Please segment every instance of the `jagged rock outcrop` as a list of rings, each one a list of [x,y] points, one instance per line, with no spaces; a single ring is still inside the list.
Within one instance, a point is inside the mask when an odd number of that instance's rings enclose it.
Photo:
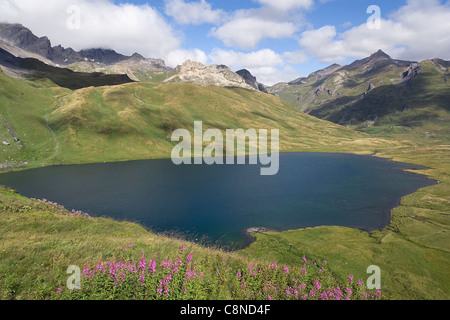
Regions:
[[[246,83],[255,89],[265,93],[267,93],[267,89],[266,89],[265,85],[258,82],[256,77],[251,74],[247,69],[243,69],[236,72],[239,75],[244,79]]]
[[[234,72],[224,65],[214,65],[206,66],[198,62],[188,60],[182,65],[178,67],[174,70],[178,73],[164,81],[167,82],[177,82],[190,83],[201,86],[206,86],[211,85],[223,87],[239,87],[253,90],[257,90],[249,85],[241,76]]]
[[[248,85],[249,85],[255,89],[258,90],[258,83],[256,77],[253,76],[248,70],[244,69],[237,71],[236,73],[242,77]]]
[[[147,76],[147,73],[157,71],[168,72],[172,70],[166,66],[164,61],[160,59],[147,59],[137,53],[133,54],[131,57],[120,54],[113,50],[100,48],[84,50],[77,52],[71,48],[64,48],[60,45],[52,47],[50,40],[46,37],[37,37],[28,29],[20,24],[12,24],[0,23],[0,47],[18,57],[25,58],[32,58],[37,59],[51,66],[61,66],[70,68],[79,71],[92,73],[99,72],[110,74],[127,74],[133,81],[139,81],[137,74]]]
[[[7,44],[40,56],[53,62],[56,64],[67,65],[74,62],[83,60],[84,58],[81,54],[76,52],[70,48],[64,48],[61,46],[52,47],[49,39],[45,36],[40,38],[36,36],[27,28],[20,24],[8,24],[2,23],[0,26],[0,38],[7,43]]]
[[[415,78],[419,73],[421,68],[420,67],[417,63],[412,63],[408,68],[403,74],[403,81],[409,81]]]

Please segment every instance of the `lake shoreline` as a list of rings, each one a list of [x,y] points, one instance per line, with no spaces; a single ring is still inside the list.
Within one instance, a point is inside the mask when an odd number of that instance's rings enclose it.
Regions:
[[[347,166],[358,168],[356,172],[350,171],[351,175],[357,178],[351,185],[365,184],[365,180],[370,181],[371,177],[378,177],[377,170],[382,170],[383,176],[387,176],[390,178],[381,178],[380,183],[391,185],[390,181],[394,178],[390,172],[402,171],[405,175],[416,174],[416,172],[406,171],[410,168],[413,170],[424,170],[422,166],[392,161],[386,158],[369,155],[363,155],[348,153],[298,152],[287,152],[282,154],[282,162],[286,168],[277,179],[277,185],[272,183],[268,186],[265,186],[265,193],[261,194],[261,189],[253,190],[249,195],[247,191],[252,190],[255,183],[261,185],[267,185],[266,180],[261,179],[253,173],[248,173],[253,171],[255,166],[245,167],[216,166],[219,168],[211,168],[211,166],[204,165],[205,170],[209,170],[205,174],[210,176],[219,174],[222,178],[218,178],[222,183],[226,181],[226,185],[234,184],[240,180],[241,185],[244,181],[245,187],[236,194],[246,194],[245,199],[249,196],[254,198],[255,203],[242,199],[247,203],[248,210],[244,207],[239,206],[240,210],[235,212],[236,217],[233,216],[234,209],[226,215],[226,220],[239,222],[235,226],[240,228],[240,224],[252,225],[252,222],[247,218],[256,219],[257,224],[260,218],[263,226],[248,227],[244,227],[241,232],[241,237],[247,239],[245,246],[233,247],[232,242],[241,243],[234,235],[229,237],[230,240],[226,240],[222,245],[227,246],[227,243],[231,243],[232,251],[237,251],[250,245],[254,242],[256,233],[271,232],[279,232],[309,228],[319,227],[323,225],[345,227],[368,232],[381,230],[389,225],[392,217],[390,212],[402,203],[399,203],[403,197],[410,194],[411,187],[406,188],[394,185],[390,188],[399,194],[398,199],[393,192],[388,202],[383,202],[380,206],[378,210],[382,209],[385,221],[380,221],[367,210],[367,217],[359,213],[345,214],[345,216],[332,218],[338,222],[334,222],[320,219],[325,219],[329,213],[319,211],[319,221],[315,216],[311,214],[316,212],[316,207],[324,206],[333,210],[338,206],[341,213],[349,212],[346,202],[358,204],[362,208],[368,207],[364,200],[368,196],[367,191],[361,195],[365,198],[351,196],[352,192],[348,190],[347,195],[331,194],[326,193],[318,197],[315,190],[322,190],[320,179],[311,186],[309,181],[316,176],[316,172],[307,170],[308,174],[304,174],[304,169],[299,169],[305,164],[313,165],[314,170],[319,170],[317,173],[321,176],[331,173],[334,177],[334,183],[338,183],[347,177]],[[107,206],[104,211],[95,210],[96,206],[86,208],[86,204],[80,203],[78,199],[83,199],[87,195],[91,196],[90,204],[94,201],[97,197],[102,195],[95,192],[91,195],[92,192],[88,191],[83,187],[82,192],[85,196],[78,192],[73,193],[69,196],[62,190],[73,190],[71,185],[61,187],[59,182],[50,178],[55,172],[59,175],[64,174],[69,178],[68,172],[80,172],[68,180],[77,179],[78,175],[82,174],[84,179],[88,178],[100,181],[103,181],[106,176],[109,181],[118,175],[122,175],[126,176],[127,181],[141,180],[129,172],[130,169],[140,172],[141,175],[148,177],[146,180],[152,179],[154,168],[160,168],[155,171],[160,172],[158,176],[169,176],[161,180],[174,181],[171,185],[172,190],[178,184],[172,179],[187,170],[189,173],[188,181],[199,180],[188,194],[182,193],[177,196],[174,194],[175,199],[182,197],[186,206],[186,201],[190,201],[196,205],[196,199],[202,194],[221,194],[219,190],[213,191],[215,187],[210,190],[207,183],[209,179],[205,180],[202,176],[198,177],[198,175],[205,171],[197,166],[177,166],[173,165],[176,170],[172,172],[172,164],[166,159],[151,159],[149,160],[138,160],[117,162],[86,164],[76,165],[77,164],[61,165],[52,165],[40,168],[35,168],[37,171],[32,174],[34,180],[38,179],[42,179],[43,186],[48,185],[44,188],[54,188],[53,184],[57,184],[62,191],[58,191],[59,197],[63,196],[66,200],[51,196],[52,192],[49,191],[36,195],[27,186],[27,173],[21,173],[19,177],[25,178],[25,189],[28,188],[28,192],[23,192],[28,196],[36,198],[45,197],[57,202],[62,203],[68,207],[94,213],[98,213],[97,216],[106,216],[114,220],[123,221],[123,219],[140,221],[140,225],[150,225],[155,226],[151,219],[154,213],[150,213],[154,211],[153,206],[158,204],[153,202],[146,208],[153,208],[149,212],[149,219],[147,222],[142,218],[130,217],[127,213],[130,207],[124,206],[117,206],[120,202],[112,201],[104,202]],[[165,209],[160,207],[161,212],[166,212],[167,215],[171,216],[173,221],[184,221],[183,215],[189,215],[189,212],[184,212],[177,202],[171,202],[163,206],[169,206]],[[284,226],[283,224],[279,225],[283,231],[276,230],[269,225],[277,225],[277,221],[275,212],[284,212],[289,218],[293,209],[298,217]],[[401,175],[398,180],[400,183],[404,179],[413,179],[410,181],[416,181],[412,186],[418,183],[420,188],[433,185],[433,180],[428,178],[426,175],[418,174],[424,178],[422,180]],[[170,186],[156,183],[147,187],[143,186],[139,187],[139,190],[143,190],[142,195],[146,193],[151,194],[165,190]],[[291,190],[296,190],[295,185],[303,185],[308,184],[312,194],[308,193],[302,196],[302,192],[297,191],[292,194]],[[122,198],[121,202],[128,200],[135,192],[127,193],[121,192],[120,188],[115,191],[117,195]],[[215,235],[215,227],[207,225],[207,229],[211,229],[203,235]],[[8,184],[7,179],[1,183],[21,191],[24,189],[18,188],[14,183]],[[293,164],[297,167],[295,177],[291,177],[292,175],[291,168]],[[80,178],[79,184],[86,184],[90,187],[92,183],[86,182]],[[303,207],[302,202],[295,203],[298,201],[305,201],[309,202],[308,207]],[[97,171],[102,171],[101,179],[95,178]],[[216,214],[222,217],[224,210],[230,210],[222,208]],[[253,205],[257,203],[261,206],[260,201],[267,202],[261,207],[256,207]],[[377,192],[370,196],[371,198],[384,189],[376,188]],[[103,189],[100,184],[91,191]],[[242,177],[243,172],[246,178],[235,180],[238,176]],[[168,224],[164,224],[160,227],[169,229]],[[231,174],[232,174],[228,180],[221,180]],[[286,199],[282,198],[278,199],[279,195],[285,195]],[[189,226],[186,226],[186,232],[190,233]],[[206,182],[207,191],[202,189]],[[227,234],[233,235],[232,228]],[[329,201],[337,201],[335,205],[330,206],[333,202]],[[152,172],[147,172],[147,168],[151,168]],[[275,198],[271,195],[280,193]],[[138,197],[133,202],[144,198]],[[365,160],[362,158],[370,158],[374,160]],[[392,165],[392,163],[398,163],[400,166]],[[383,205],[390,208],[385,209],[381,207]],[[213,242],[218,239],[212,236]],[[245,221],[240,218],[246,216]],[[305,213],[308,218],[304,220]],[[9,177],[14,181],[14,176]],[[219,195],[216,201],[221,199]],[[283,204],[288,200],[289,204]],[[386,160],[389,165],[384,164]],[[329,194],[330,198],[324,196]],[[240,197],[234,199],[239,201]],[[157,161],[154,164],[150,161]],[[341,173],[341,168],[345,169]],[[17,173],[13,171],[13,176]],[[327,169],[323,172],[322,173],[322,169]],[[320,217],[324,214],[326,215],[321,218]],[[283,205],[279,204],[280,200]],[[336,186],[337,190],[340,187]],[[122,171],[127,173],[121,173]]]

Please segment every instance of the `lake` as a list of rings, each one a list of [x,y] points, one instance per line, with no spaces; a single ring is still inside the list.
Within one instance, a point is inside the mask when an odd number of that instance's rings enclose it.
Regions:
[[[419,166],[394,162],[374,157],[345,154],[303,153],[281,153],[280,158],[280,169],[278,174],[273,176],[260,176],[260,165],[189,165],[175,166],[170,159],[84,165],[57,166],[0,174],[0,184],[12,187],[25,196],[41,199],[45,198],[63,205],[69,210],[74,209],[84,211],[94,217],[110,217],[120,221],[136,222],[156,232],[177,232],[193,240],[207,239],[211,243],[235,249],[248,245],[252,240],[245,230],[252,227],[262,227],[280,231],[327,225],[345,226],[365,230],[381,230],[390,223],[390,210],[399,205],[400,198],[437,182],[424,176],[402,171],[406,169],[424,169]]]

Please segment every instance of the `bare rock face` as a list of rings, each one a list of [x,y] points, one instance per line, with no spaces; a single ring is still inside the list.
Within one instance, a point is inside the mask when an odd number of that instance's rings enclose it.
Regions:
[[[259,90],[258,85],[257,79],[247,70],[245,69],[235,72],[239,75],[244,79],[246,83],[253,87],[254,89]]]
[[[27,28],[20,24],[10,24],[0,23],[0,38],[7,43],[7,44],[49,60],[57,64],[68,64],[73,62],[82,60],[83,58],[81,54],[76,52],[70,48],[64,48],[60,46],[52,47],[49,39],[45,36],[40,38],[36,36]]]
[[[416,63],[412,63],[408,68],[403,74],[403,80],[411,80],[415,78],[419,74],[421,69],[419,65]]]
[[[262,92],[267,93],[267,89],[266,89],[265,85],[258,82],[256,77],[251,74],[247,69],[243,69],[236,72],[239,75],[245,80],[245,82],[256,90],[258,90]]]
[[[176,68],[177,74],[164,81],[167,82],[177,82],[190,83],[201,86],[206,86],[211,85],[223,87],[239,87],[252,90],[256,89],[246,83],[246,81],[238,74],[230,70],[227,66],[221,65],[214,65],[206,66],[198,62],[187,60],[186,62]]]
[[[115,51],[110,49],[96,48],[84,50],[77,52],[71,48],[64,48],[60,45],[52,47],[50,40],[46,37],[37,37],[27,28],[20,24],[14,24],[0,23],[0,47],[9,52],[23,58],[34,58],[44,62],[50,65],[69,67],[76,64],[78,70],[86,72],[104,72],[108,73],[117,70],[123,73],[129,73],[133,78],[134,76],[129,69],[137,69],[142,72],[157,70],[168,71],[169,69],[161,59],[147,59],[137,53],[133,54],[131,57],[120,54]]]

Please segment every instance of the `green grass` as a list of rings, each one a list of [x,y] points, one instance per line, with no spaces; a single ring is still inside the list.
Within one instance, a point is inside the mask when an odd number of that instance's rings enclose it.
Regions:
[[[267,94],[236,88],[202,87],[186,84],[133,83],[107,87],[91,87],[72,91],[53,86],[49,81],[30,82],[11,78],[0,72],[0,85],[2,104],[0,110],[3,119],[15,128],[23,146],[21,149],[7,148],[0,155],[0,163],[9,164],[28,162],[28,167],[56,164],[86,163],[135,160],[157,158],[169,158],[174,144],[170,140],[173,130],[184,128],[193,131],[194,121],[203,121],[204,130],[216,127],[225,133],[225,129],[279,129],[281,138],[280,148],[282,152],[297,151],[316,151],[373,153],[379,144],[395,144],[396,142],[379,139],[306,115],[282,100]],[[355,147],[354,140],[364,142]],[[7,129],[1,133],[7,137]]]
[[[402,199],[401,206],[393,210],[391,224],[382,232],[368,233],[346,228],[330,227],[257,234],[257,241],[248,248],[232,254],[194,244],[188,244],[200,261],[218,261],[224,258],[237,268],[243,268],[252,260],[261,264],[277,262],[293,267],[297,266],[304,255],[315,261],[329,261],[329,272],[337,283],[342,283],[349,274],[365,279],[367,266],[374,264],[381,266],[383,287],[388,297],[399,299],[448,299],[450,295],[449,253],[450,193],[450,145],[445,135],[424,138],[420,131],[407,132],[402,129],[373,128],[370,134],[361,133],[303,114],[295,107],[273,96],[242,89],[210,87],[206,88],[185,84],[134,83],[111,87],[86,88],[74,91],[57,87],[48,80],[28,81],[10,78],[0,72],[0,127],[2,139],[10,139],[7,126],[12,126],[21,141],[1,148],[0,161],[8,169],[37,167],[42,165],[132,160],[169,157],[173,144],[170,140],[171,131],[178,128],[192,129],[194,121],[203,121],[205,128],[255,128],[280,129],[281,151],[345,152],[376,155],[397,161],[427,166],[433,169],[420,172],[440,181],[438,185],[424,189]],[[174,257],[184,241],[156,235],[135,224],[117,222],[107,219],[86,219],[29,204],[27,199],[3,187],[0,192],[0,299],[52,298],[58,284],[66,277],[67,265],[82,265],[119,256],[121,248],[131,241],[150,258],[155,253],[162,259]],[[223,298],[230,292],[223,290]],[[16,166],[27,161],[26,166]]]
[[[346,280],[338,281],[323,262],[309,259],[300,266],[285,268],[274,263],[212,248],[206,248],[199,245],[155,234],[138,225],[109,219],[74,216],[59,206],[40,201],[27,199],[10,189],[1,187],[0,203],[0,299],[147,299],[151,300],[208,299],[212,298],[229,300],[236,299],[318,299],[325,290],[342,291],[347,287],[352,289],[351,299],[364,299],[363,291],[375,295],[374,290],[370,291],[356,285],[357,277],[352,284]],[[107,264],[124,264],[138,268],[139,262],[145,261],[155,261],[155,275],[145,269],[145,282],[139,283],[143,272],[135,273],[118,266],[117,278],[110,279],[109,274],[104,275],[97,270],[99,263],[109,270]],[[72,265],[91,270],[95,276],[82,278],[82,290],[72,292],[65,286],[69,276],[65,271]],[[165,294],[157,291],[160,281],[170,274],[172,280]],[[294,288],[302,284],[306,285],[298,294],[294,294]],[[323,289],[316,290],[314,280],[319,280]],[[318,292],[316,298],[310,295],[311,290]],[[122,281],[121,274],[127,278]],[[286,289],[293,293],[286,294]],[[306,273],[300,269],[305,268]]]
[[[282,263],[295,264],[299,262],[299,256],[306,255],[319,259],[326,259],[336,266],[333,270],[339,278],[343,279],[350,272],[362,278],[368,265],[378,265],[382,271],[382,282],[385,293],[395,299],[450,299],[450,277],[447,267],[450,261],[450,145],[435,144],[426,146],[411,141],[402,148],[386,149],[378,156],[387,157],[399,162],[412,163],[432,168],[419,172],[441,182],[437,185],[425,188],[403,198],[400,206],[392,210],[390,226],[381,231],[371,233],[340,227],[323,227],[275,233],[255,234],[257,241],[241,252],[245,255],[262,258],[276,259]]]

